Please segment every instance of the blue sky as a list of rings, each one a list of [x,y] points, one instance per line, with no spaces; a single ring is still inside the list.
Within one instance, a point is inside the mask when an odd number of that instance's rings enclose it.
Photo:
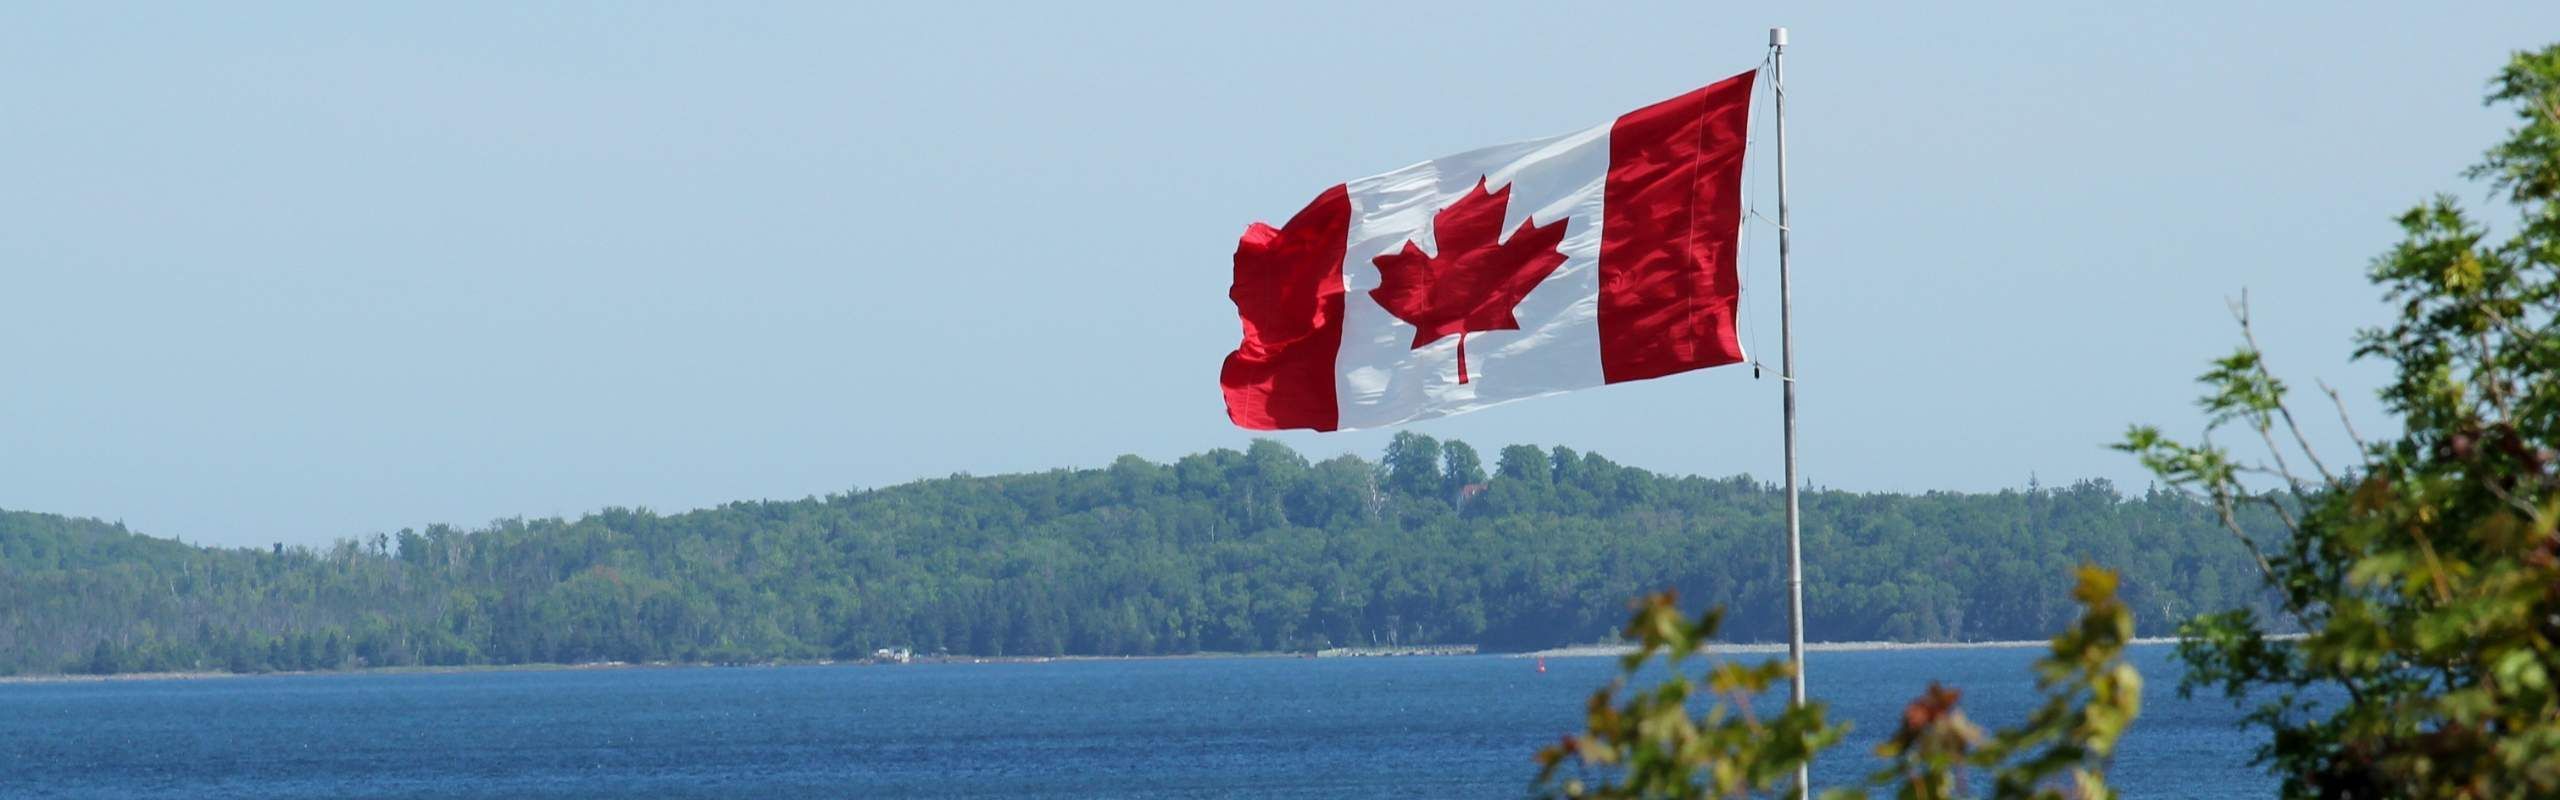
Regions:
[[[1446,153],[1582,127],[1760,63],[1768,25],[1790,25],[1790,146],[1806,477],[1818,485],[1872,491],[1979,490],[2102,476],[2139,491],[2139,469],[2104,446],[2136,419],[2192,431],[2189,378],[2234,341],[2223,301],[2247,287],[2282,376],[2340,383],[2373,428],[2375,368],[2348,363],[2349,333],[2384,313],[2361,269],[2394,238],[2389,217],[2434,191],[2484,199],[2456,175],[2507,123],[2477,98],[2506,53],[2560,35],[2560,4],[1847,4],[1276,4],[1257,12],[1184,3],[995,6],[808,4],[399,8],[388,4],[126,9],[70,3],[0,11],[0,507],[117,518],[148,532],[219,544],[308,543],[422,524],[803,496],[935,476],[1099,465],[1124,452],[1160,459],[1251,440],[1224,420],[1213,375],[1238,333],[1225,290],[1234,238],[1249,221],[1284,218],[1327,185]],[[1478,444],[1561,443],[1672,473],[1777,475],[1778,382],[1730,369],[1522,403],[1416,427]],[[1277,437],[1313,456],[1378,451],[1387,432]],[[1774,292],[1747,297],[1745,345],[1776,359]],[[1774,237],[1753,228],[1746,283],[1775,287]],[[1764,146],[1753,205],[1773,212]]]

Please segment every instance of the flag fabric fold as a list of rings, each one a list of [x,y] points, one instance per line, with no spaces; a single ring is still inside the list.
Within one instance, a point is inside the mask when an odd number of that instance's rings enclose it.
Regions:
[[[1220,380],[1231,421],[1244,428],[1336,430],[1373,428],[1463,412],[1519,399],[1736,363],[1744,359],[1736,337],[1738,236],[1742,222],[1741,183],[1753,74],[1747,72],[1581,131],[1456,154],[1330,187],[1279,228],[1256,222],[1238,242],[1231,295],[1243,327],[1242,341],[1223,363]]]

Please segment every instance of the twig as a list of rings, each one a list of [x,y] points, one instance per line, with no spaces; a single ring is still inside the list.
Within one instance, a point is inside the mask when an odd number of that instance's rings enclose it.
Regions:
[[[2331,398],[2336,408],[2343,427],[2360,452],[2369,451],[2369,446],[2356,429],[2343,400],[2341,393],[2323,380],[2315,379],[2315,383]]]
[[[2507,491],[2488,476],[2484,475],[2479,477],[2482,486],[2494,496],[2525,514],[2527,519],[2539,523],[2543,521],[2544,515],[2541,509]]]
[[[2285,422],[2297,445],[2315,468],[2332,487],[2341,486],[2334,474],[2325,466],[2308,440],[2304,435],[2286,403],[2280,396],[2274,398],[2275,409]],[[2257,356],[2254,363],[2259,376],[2271,387],[2277,384],[2266,364],[2265,351],[2255,338],[2249,315],[2247,291],[2244,287],[2239,306],[2236,310],[2239,326],[2249,349]],[[2270,448],[2275,448],[2272,437],[2268,436]]]
[[[2236,514],[2228,496],[2217,495],[2211,499],[2218,516],[2224,525],[2247,550],[2260,570],[2265,581],[2272,587],[2281,585],[2269,561],[2259,546],[2236,521]],[[2294,607],[2288,598],[2286,604],[2288,613],[2295,617],[2297,623],[2304,624],[2308,630],[2307,621],[2300,609]]]

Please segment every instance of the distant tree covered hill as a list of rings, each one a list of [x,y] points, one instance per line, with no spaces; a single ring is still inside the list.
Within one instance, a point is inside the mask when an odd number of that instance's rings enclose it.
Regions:
[[[0,673],[287,669],[592,661],[745,661],[861,656],[883,646],[979,655],[1134,654],[1304,649],[1355,644],[1476,643],[1499,650],[1595,641],[1609,636],[1629,597],[1665,586],[1734,609],[1726,632],[1739,640],[1783,638],[1780,493],[1748,478],[1667,477],[1563,448],[1504,447],[1489,470],[1473,447],[1404,433],[1378,463],[1348,456],[1313,463],[1275,441],[1199,454],[1165,465],[1125,456],[1106,468],[936,480],[789,502],[747,502],[673,515],[614,508],[577,519],[504,520],[471,532],[441,525],[341,541],[328,548],[207,549],[135,534],[114,523],[0,511]],[[2071,618],[2067,568],[2085,559],[2121,569],[2147,635],[2199,612],[2257,604],[2257,582],[2244,552],[2206,508],[2164,492],[2126,499],[2102,481],[2062,489],[1909,495],[1812,491],[1804,497],[1809,635],[1822,641],[2041,638]]]

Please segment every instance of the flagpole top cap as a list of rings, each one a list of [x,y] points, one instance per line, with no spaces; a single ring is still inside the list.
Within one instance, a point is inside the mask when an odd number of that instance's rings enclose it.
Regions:
[[[1769,30],[1769,44],[1774,47],[1782,47],[1788,45],[1788,30],[1784,27],[1774,27]]]

